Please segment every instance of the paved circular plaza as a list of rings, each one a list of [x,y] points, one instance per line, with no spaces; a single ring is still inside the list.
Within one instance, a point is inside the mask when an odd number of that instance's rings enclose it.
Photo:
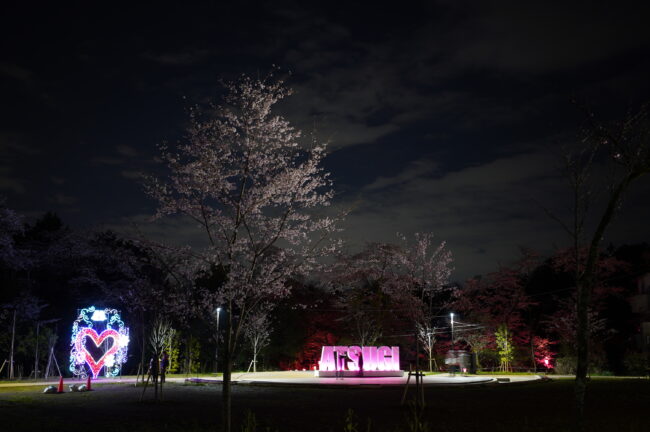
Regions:
[[[311,386],[315,387],[322,386],[330,387],[339,386],[362,387],[404,386],[408,379],[409,385],[415,385],[415,377],[408,378],[408,372],[402,377],[365,377],[325,378],[315,376],[313,371],[283,371],[279,372],[237,373],[232,373],[232,381],[238,385],[285,386]],[[425,386],[476,385],[495,383],[510,383],[539,380],[543,378],[538,375],[466,375],[435,374],[425,376],[423,381]],[[189,382],[212,383],[217,384],[221,383],[221,378],[187,378]]]

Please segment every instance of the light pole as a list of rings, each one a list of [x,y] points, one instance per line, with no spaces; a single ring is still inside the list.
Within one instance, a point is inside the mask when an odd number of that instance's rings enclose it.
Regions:
[[[451,347],[453,351],[454,349],[454,341],[455,343],[454,334],[454,313],[452,312],[450,313],[451,325]]]
[[[216,334],[216,340],[215,361],[215,373],[218,373],[218,358],[219,338],[219,321],[221,309],[219,306],[216,310],[217,317]]]
[[[49,320],[41,320],[37,321],[36,332],[35,355],[34,378],[38,378],[39,351],[39,330],[41,325],[52,323],[58,321],[58,319],[51,319]]]

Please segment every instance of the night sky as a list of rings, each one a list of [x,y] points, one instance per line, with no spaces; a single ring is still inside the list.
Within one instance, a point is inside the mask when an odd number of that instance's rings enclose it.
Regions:
[[[7,198],[6,205],[32,218],[52,210],[73,228],[97,227],[131,231],[136,223],[145,234],[196,243],[198,234],[180,221],[169,220],[153,225],[145,222],[156,206],[141,190],[139,172],[159,173],[156,145],[166,141],[174,143],[182,137],[190,104],[205,102],[220,94],[219,78],[230,79],[241,73],[264,76],[274,65],[291,74],[288,82],[296,93],[278,108],[294,125],[331,143],[326,165],[335,180],[337,208],[351,208],[343,234],[351,251],[370,241],[396,241],[396,232],[431,231],[455,253],[455,280],[490,271],[517,258],[519,245],[545,253],[569,243],[565,233],[543,212],[543,206],[565,217],[570,193],[559,172],[562,147],[576,141],[584,115],[570,100],[585,102],[606,122],[650,100],[650,7],[639,2],[610,2],[613,6],[595,6],[590,2],[471,2],[453,0],[421,3],[395,2],[386,7],[374,2],[365,6],[268,2],[264,5],[241,1],[238,6],[209,2],[168,6],[157,3],[86,2],[74,9],[58,2],[44,6],[30,3],[20,10],[1,7],[2,54],[0,58],[0,194]],[[604,244],[650,241],[650,179],[642,179],[633,187]]]

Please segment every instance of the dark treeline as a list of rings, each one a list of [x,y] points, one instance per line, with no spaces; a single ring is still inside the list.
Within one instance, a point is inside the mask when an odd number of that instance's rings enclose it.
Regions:
[[[235,363],[235,370],[310,369],[317,365],[322,345],[400,345],[403,369],[415,361],[415,339],[420,338],[421,362],[432,369],[444,368],[444,356],[451,347],[475,352],[483,370],[547,370],[547,365],[562,373],[575,372],[575,291],[572,276],[574,272],[571,251],[558,251],[551,257],[540,257],[525,251],[517,262],[466,282],[451,284],[441,279],[422,289],[420,298],[405,294],[413,281],[403,263],[395,259],[407,246],[370,243],[364,251],[352,256],[339,257],[333,265],[309,278],[297,277],[291,281],[291,295],[248,323]],[[123,373],[134,374],[150,354],[148,340],[153,323],[162,318],[176,330],[168,342],[171,372],[186,373],[211,372],[218,370],[217,311],[203,297],[205,290],[213,289],[225,275],[219,268],[197,276],[186,271],[187,262],[139,240],[125,239],[110,231],[75,231],[66,226],[55,214],[48,213],[30,223],[4,205],[0,210],[0,364],[4,363],[2,377],[11,376],[10,358],[13,351],[13,377],[44,376],[52,349],[64,375],[69,375],[70,331],[79,309],[90,306],[118,308],[130,330],[129,358]],[[599,258],[598,281],[590,313],[592,351],[591,364],[593,373],[642,374],[647,363],[639,330],[643,317],[633,312],[630,301],[639,291],[639,280],[650,271],[650,247],[646,244],[609,247]],[[455,313],[454,341],[451,340],[450,311]],[[414,330],[414,310],[418,310],[420,326]],[[435,271],[444,273],[449,261],[443,261]]]

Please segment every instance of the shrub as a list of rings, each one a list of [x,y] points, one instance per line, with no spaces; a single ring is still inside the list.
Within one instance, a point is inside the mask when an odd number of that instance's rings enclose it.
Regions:
[[[648,375],[648,367],[650,366],[647,355],[643,353],[628,353],[625,357],[623,362],[625,367],[626,373],[630,375],[641,376]]]
[[[555,364],[555,371],[557,374],[566,375],[575,374],[576,370],[576,358],[572,356],[566,356],[562,357],[557,357]]]

